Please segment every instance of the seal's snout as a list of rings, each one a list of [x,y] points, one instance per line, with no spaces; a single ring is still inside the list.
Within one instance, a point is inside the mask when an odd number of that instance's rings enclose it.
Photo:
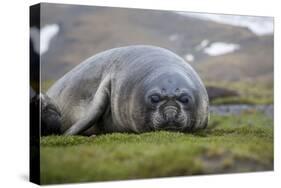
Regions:
[[[164,116],[167,123],[174,123],[176,119],[178,113],[178,109],[176,107],[172,106],[167,106],[169,107],[165,107],[164,112]]]

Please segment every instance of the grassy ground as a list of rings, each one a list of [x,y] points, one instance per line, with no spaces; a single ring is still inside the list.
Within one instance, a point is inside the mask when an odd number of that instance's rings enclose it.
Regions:
[[[113,180],[177,176],[220,173],[245,172],[269,170],[273,170],[273,124],[272,120],[261,114],[253,112],[251,113],[246,113],[240,116],[211,116],[210,124],[208,129],[192,134],[186,134],[174,132],[156,132],[140,134],[122,134],[118,133],[103,135],[92,137],[70,136],[50,136],[41,138],[41,184],[49,184],[93,181]]]
[[[211,102],[212,105],[229,104],[273,104],[273,82],[267,83],[256,83],[252,81],[244,82],[239,81],[237,82],[226,82],[220,81],[222,82],[205,82],[206,86],[214,86],[228,89],[233,90],[238,92],[239,96],[235,97],[231,97],[219,98],[212,101]]]
[[[44,93],[53,85],[54,81],[55,80],[47,80],[41,83],[41,91]]]

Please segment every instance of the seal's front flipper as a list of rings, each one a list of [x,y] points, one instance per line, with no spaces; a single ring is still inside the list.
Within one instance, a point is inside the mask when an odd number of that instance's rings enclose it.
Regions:
[[[40,93],[36,100],[40,100],[41,106],[41,136],[51,135],[53,134],[57,135],[62,134],[61,129],[62,126],[61,121],[61,114],[59,109],[52,99],[46,95],[41,93]]]
[[[83,133],[85,131],[95,124],[106,110],[107,106],[109,105],[110,97],[110,80],[111,79],[107,78],[101,82],[99,87],[95,94],[90,106],[91,106],[87,113],[83,118],[79,120],[67,130],[64,134],[67,135],[75,135]]]

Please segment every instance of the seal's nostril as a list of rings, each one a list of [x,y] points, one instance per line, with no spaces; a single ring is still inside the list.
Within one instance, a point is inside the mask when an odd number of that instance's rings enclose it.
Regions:
[[[169,122],[173,121],[173,119],[174,119],[172,115],[168,114],[166,116],[166,120]]]
[[[166,107],[164,110],[164,114],[166,121],[171,122],[175,121],[177,113],[177,108],[176,108],[172,106],[173,107]]]

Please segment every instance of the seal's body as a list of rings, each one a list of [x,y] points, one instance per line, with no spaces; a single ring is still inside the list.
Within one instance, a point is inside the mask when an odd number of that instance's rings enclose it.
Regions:
[[[192,67],[181,58],[172,52],[162,48],[151,46],[138,45],[134,46],[122,47],[109,50],[100,53],[88,59],[77,66],[56,82],[46,93],[59,110],[61,118],[61,132],[68,135],[81,134],[95,134],[111,132],[133,132],[138,133],[156,130],[162,130],[189,131],[206,127],[208,119],[208,98],[206,90],[199,77]]]

